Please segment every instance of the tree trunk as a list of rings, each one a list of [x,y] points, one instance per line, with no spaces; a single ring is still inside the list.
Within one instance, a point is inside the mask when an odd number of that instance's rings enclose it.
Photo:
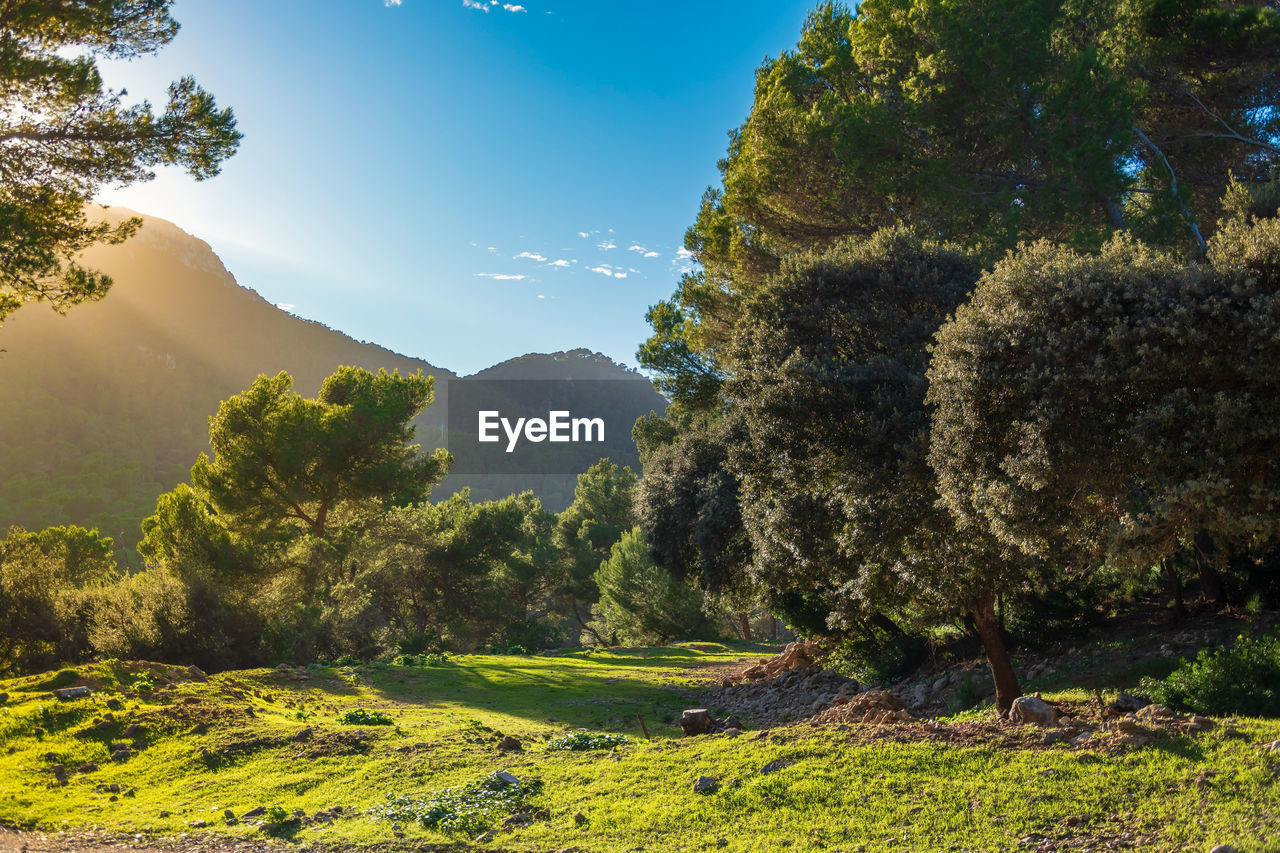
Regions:
[[[1211,601],[1216,609],[1221,610],[1227,607],[1229,603],[1221,576],[1215,564],[1216,547],[1212,536],[1202,528],[1193,536],[1193,547],[1196,565],[1200,580],[1203,594]]]
[[[1166,557],[1161,559],[1161,571],[1174,605],[1174,614],[1177,619],[1185,618],[1187,614],[1184,600],[1181,580],[1170,558]]]
[[[745,642],[751,642],[752,638],[752,633],[749,614],[745,612],[740,612],[737,616],[740,627],[740,631],[742,638]]]
[[[893,620],[882,612],[874,611],[867,617],[867,621],[873,626],[882,630],[892,637],[902,637],[906,635],[901,627]]]
[[[778,618],[770,613],[770,640],[777,640],[778,636]]]
[[[1007,714],[1013,702],[1021,693],[1009,654],[995,617],[994,606],[994,596],[986,595],[972,602],[971,607],[977,632],[985,650],[996,689],[996,704],[1002,716]]]

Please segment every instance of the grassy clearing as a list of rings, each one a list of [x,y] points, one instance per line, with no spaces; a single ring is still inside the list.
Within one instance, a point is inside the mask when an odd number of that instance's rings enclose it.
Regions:
[[[262,829],[222,816],[275,805],[311,815],[341,804],[344,818],[281,831],[291,842],[368,844],[393,839],[393,823],[372,816],[390,795],[425,800],[505,770],[539,787],[524,801],[527,812],[544,814],[527,827],[500,829],[488,847],[539,852],[575,845],[584,851],[665,850],[961,850],[1035,849],[1042,843],[1088,849],[1109,839],[1129,839],[1140,849],[1201,851],[1227,841],[1247,850],[1280,850],[1280,753],[1265,753],[1257,744],[1280,738],[1280,722],[1237,720],[1201,736],[1164,736],[1148,748],[1117,754],[1061,746],[1041,749],[943,745],[919,736],[929,724],[890,733],[879,743],[852,742],[857,732],[794,726],[759,734],[681,739],[676,724],[691,667],[740,658],[745,650],[700,645],[549,657],[474,656],[431,667],[376,666],[312,668],[303,681],[293,672],[254,669],[188,681],[180,668],[133,664],[86,665],[73,676],[50,674],[0,684],[11,697],[0,712],[0,822],[51,829],[99,828],[163,838],[185,832],[262,839]],[[578,730],[628,736],[631,742],[600,749],[546,750],[545,741]],[[402,820],[407,844],[466,841],[496,819],[459,823],[467,833],[440,831]],[[60,703],[48,696],[53,684],[88,683],[96,689],[92,699]],[[343,725],[337,718],[358,709],[387,715],[392,725]],[[110,748],[137,740],[141,749],[124,761],[111,761]],[[525,743],[524,752],[500,753],[498,736],[513,735]],[[700,774],[717,778],[715,790],[697,795],[691,787]],[[1088,701],[1084,689],[1066,687],[1046,697]],[[57,785],[49,768],[59,762],[71,772],[67,785]],[[653,740],[642,739],[635,714],[643,714]],[[108,699],[124,703],[111,720],[105,720]],[[100,769],[75,772],[86,761]],[[143,733],[123,734],[135,722]],[[760,773],[772,761],[783,769]]]

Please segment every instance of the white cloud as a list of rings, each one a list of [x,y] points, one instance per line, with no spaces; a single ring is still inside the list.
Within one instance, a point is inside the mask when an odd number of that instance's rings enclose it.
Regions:
[[[642,254],[647,251],[646,248],[638,244],[634,244],[628,247],[628,251],[636,252]]]
[[[606,276],[613,276],[613,271],[607,268],[598,266],[589,268],[590,271],[602,274]]]
[[[490,7],[488,4],[474,0],[462,0],[462,4],[464,8],[472,9],[488,13]]]
[[[616,248],[616,244],[611,240],[607,240],[597,244],[597,247],[602,250],[608,251]]]
[[[692,258],[693,254],[690,250],[682,246],[677,250],[676,257],[679,259],[685,259]]]
[[[538,294],[537,297],[539,299],[544,299],[546,298],[545,295],[541,294]]]
[[[606,264],[589,268],[590,271],[599,273],[606,276],[620,279],[627,278],[627,272],[618,271],[619,268],[612,267]]]
[[[279,309],[288,312],[292,312],[295,307],[295,305],[291,303],[278,303],[274,306]]]
[[[544,256],[539,254],[526,251],[523,251],[515,256],[514,259],[528,259],[540,262],[544,262],[548,259]]]
[[[558,259],[551,262],[550,261],[549,266],[564,268],[569,267],[571,262],[567,260],[563,259]]]
[[[508,12],[519,13],[527,12],[527,9],[523,5],[509,4],[504,3],[502,8]]]
[[[660,257],[660,253],[656,251],[648,251],[643,254],[643,257],[648,258],[653,258]]]
[[[578,234],[581,238],[585,238],[589,237],[589,233],[584,231],[579,231]]]
[[[498,251],[496,247],[490,246],[491,247],[487,247],[487,251],[492,252],[490,253],[495,253]]]
[[[402,1],[403,0],[385,0],[384,5],[388,7],[400,6]]]
[[[624,279],[629,275],[625,272],[617,272],[613,273],[613,278]]]
[[[528,277],[523,274],[507,274],[485,273],[477,273],[475,277],[483,277],[495,280],[500,280],[504,281],[508,280],[521,281]]]

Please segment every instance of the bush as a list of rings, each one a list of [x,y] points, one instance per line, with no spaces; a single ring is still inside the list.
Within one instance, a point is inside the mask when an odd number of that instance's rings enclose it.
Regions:
[[[428,797],[387,793],[387,803],[370,808],[367,813],[375,819],[404,823],[416,822],[425,828],[470,835],[488,828],[497,818],[523,808],[527,800],[540,791],[541,783],[518,781],[513,784],[493,774],[484,779],[462,786],[446,789]]]
[[[1208,715],[1239,714],[1249,716],[1280,716],[1280,630],[1269,634],[1258,636],[1240,635],[1231,648],[1202,650],[1194,660],[1182,662],[1177,669],[1164,679],[1143,678],[1138,691],[1151,699],[1179,710]]]
[[[446,652],[437,652],[417,655],[409,654],[401,654],[392,659],[391,663],[396,666],[413,667],[435,667],[446,666],[452,664]]]
[[[923,639],[909,634],[892,634],[874,629],[869,635],[860,635],[846,639],[834,648],[824,662],[825,667],[848,677],[853,677],[864,683],[877,684],[891,683],[909,675],[924,659],[927,650]]]
[[[337,723],[344,725],[359,725],[372,726],[393,725],[394,721],[387,715],[377,711],[369,711],[365,709],[357,709],[340,714],[337,718]]]
[[[545,748],[549,751],[579,751],[609,749],[630,743],[630,738],[624,735],[602,734],[595,734],[582,730],[578,730],[548,741]]]

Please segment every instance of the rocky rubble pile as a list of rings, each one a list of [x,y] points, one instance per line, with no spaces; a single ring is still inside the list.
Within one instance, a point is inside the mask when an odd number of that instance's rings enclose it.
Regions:
[[[812,722],[819,724],[889,724],[897,722],[914,722],[917,718],[907,711],[904,702],[890,690],[874,689],[849,698],[838,696],[834,699],[831,707],[816,716]]]
[[[774,677],[728,684],[701,696],[701,700],[706,706],[723,708],[733,714],[748,718],[749,723],[754,727],[806,719],[826,710],[838,702],[848,702],[859,695],[859,683],[811,664],[791,669],[777,669]]]
[[[796,641],[787,645],[783,652],[773,658],[761,659],[758,664],[743,672],[742,677],[749,681],[772,679],[784,672],[815,667],[819,652],[819,644],[815,641]]]

